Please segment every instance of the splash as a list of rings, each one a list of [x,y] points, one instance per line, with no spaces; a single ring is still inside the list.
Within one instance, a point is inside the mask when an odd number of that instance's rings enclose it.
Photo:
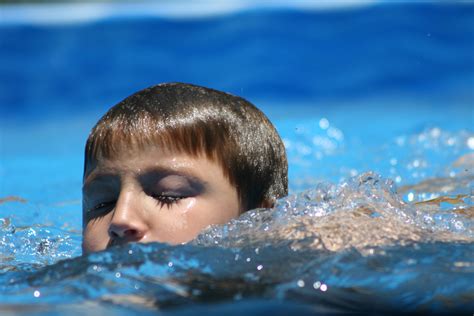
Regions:
[[[442,212],[433,212],[433,208],[427,208],[421,205],[405,203],[397,193],[394,182],[369,171],[340,184],[323,183],[313,189],[279,200],[274,209],[260,210],[253,210],[226,225],[212,227],[197,238],[194,242],[199,245],[218,245],[224,247],[240,247],[247,244],[257,244],[262,242],[269,244],[291,243],[293,248],[303,249],[308,248],[335,251],[351,248],[362,250],[370,247],[432,241],[473,241],[474,231],[472,218],[465,215],[473,206],[462,198],[449,200],[456,202],[456,210],[448,209]]]
[[[43,225],[21,226],[16,226],[9,217],[0,218],[0,273],[11,271],[31,271],[46,265],[54,263],[62,259],[70,258],[76,255],[80,254],[78,240],[81,238],[79,233],[72,234],[68,231],[52,226]]]

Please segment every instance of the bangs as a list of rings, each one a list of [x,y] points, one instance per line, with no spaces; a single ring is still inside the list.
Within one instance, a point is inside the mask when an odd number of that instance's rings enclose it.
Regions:
[[[226,159],[225,155],[228,151],[226,147],[231,147],[228,130],[220,124],[198,120],[178,120],[174,119],[164,120],[157,118],[146,112],[136,113],[131,117],[125,114],[114,115],[106,114],[92,130],[86,142],[84,176],[92,163],[102,159],[113,159],[126,150],[138,153],[151,147],[157,147],[165,150],[196,157],[203,156],[222,165]],[[224,167],[224,175],[229,178],[229,174]]]

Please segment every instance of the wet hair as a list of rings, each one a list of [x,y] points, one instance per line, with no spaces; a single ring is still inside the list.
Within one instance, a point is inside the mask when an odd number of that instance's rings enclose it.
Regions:
[[[95,160],[112,158],[119,154],[123,147],[137,151],[152,145],[196,157],[203,155],[221,166],[227,179],[235,187],[244,211],[263,206],[271,206],[276,199],[288,195],[288,167],[284,145],[275,128],[266,116],[252,104],[242,98],[213,89],[182,83],[167,83],[149,87],[128,97],[113,107],[102,117],[91,131],[86,144],[84,174]]]

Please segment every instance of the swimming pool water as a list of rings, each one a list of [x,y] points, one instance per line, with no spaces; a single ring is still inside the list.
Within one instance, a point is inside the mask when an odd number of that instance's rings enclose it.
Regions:
[[[208,314],[279,313],[388,312],[472,312],[474,308],[473,216],[474,152],[474,56],[474,6],[470,4],[400,4],[368,3],[360,6],[326,9],[279,5],[254,5],[238,2],[239,8],[206,16],[172,4],[144,7],[139,5],[3,6],[0,21],[0,109],[0,310],[2,314],[139,313],[189,314],[198,310]],[[137,89],[165,81],[182,81],[209,86],[246,97],[269,115],[285,141],[290,165],[290,196],[281,200],[274,209],[252,211],[226,225],[211,227],[188,245],[172,246],[163,244],[131,245],[81,257],[81,184],[84,143],[90,128],[106,109]],[[83,21],[77,17],[89,17],[100,8],[105,15]]]

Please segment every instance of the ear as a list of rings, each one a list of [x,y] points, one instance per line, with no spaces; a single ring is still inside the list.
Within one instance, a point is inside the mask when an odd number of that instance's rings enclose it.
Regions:
[[[274,199],[265,198],[261,203],[259,207],[264,208],[273,208],[275,203]]]

